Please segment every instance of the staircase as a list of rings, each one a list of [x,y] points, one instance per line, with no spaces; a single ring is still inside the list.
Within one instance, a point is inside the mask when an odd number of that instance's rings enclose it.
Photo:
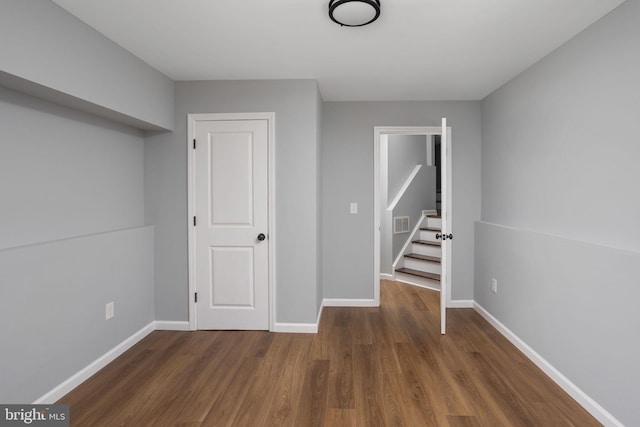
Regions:
[[[441,264],[441,241],[434,236],[441,231],[441,217],[436,215],[425,216],[420,227],[415,234],[411,237],[412,241],[406,248],[403,255],[395,267],[395,280],[435,290],[440,290]]]

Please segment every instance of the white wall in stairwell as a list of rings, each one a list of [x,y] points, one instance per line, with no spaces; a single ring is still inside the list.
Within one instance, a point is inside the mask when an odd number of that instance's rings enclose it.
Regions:
[[[410,217],[409,230],[413,230],[421,216],[423,210],[436,208],[436,168],[428,164],[429,154],[429,143],[433,137],[422,135],[389,135],[389,144],[388,165],[389,175],[388,200],[395,198],[398,192],[416,165],[423,165],[400,201],[393,210],[391,217],[406,216]],[[409,232],[401,234],[391,234],[391,263],[394,261],[409,236]]]
[[[413,230],[423,209],[435,209],[435,167],[428,167],[429,152],[431,137],[423,135],[384,135],[381,139],[381,159],[380,172],[381,176],[380,191],[381,228],[380,233],[380,262],[382,274],[392,274],[392,264],[410,233],[393,234],[392,221],[394,217],[405,216],[410,218],[409,230]],[[387,211],[387,207],[399,192],[414,169],[418,164],[423,166],[416,176],[406,193],[393,211]]]
[[[387,207],[390,201],[388,189],[389,185],[388,166],[388,144],[389,136],[385,134],[380,136],[380,192],[379,197],[380,205],[378,208],[380,211],[380,273],[389,275],[392,274],[392,211],[387,211]]]
[[[388,135],[388,199],[392,200],[400,189],[415,166],[419,164],[426,165],[427,157],[426,135]]]
[[[431,210],[436,208],[436,166],[423,166],[419,171],[399,202],[393,210],[392,217],[398,217],[409,216],[409,230],[413,230],[417,223],[421,218],[422,210]],[[392,234],[392,260],[395,260],[406,241],[409,237],[410,233]]]

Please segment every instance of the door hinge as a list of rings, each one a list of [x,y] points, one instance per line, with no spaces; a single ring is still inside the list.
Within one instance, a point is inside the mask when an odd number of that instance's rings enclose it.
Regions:
[[[197,303],[198,301],[198,294],[196,291],[194,294],[194,302]]]
[[[196,139],[193,139],[193,149],[196,149]]]
[[[197,221],[196,220],[196,216],[194,216],[193,219],[193,226],[196,226]]]

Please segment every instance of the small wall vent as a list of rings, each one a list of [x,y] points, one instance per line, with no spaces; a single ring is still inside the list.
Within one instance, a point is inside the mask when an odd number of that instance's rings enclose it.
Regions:
[[[407,233],[409,232],[409,218],[410,217],[407,216],[403,217],[394,217],[393,220],[394,228],[393,226],[394,232],[394,234]]]

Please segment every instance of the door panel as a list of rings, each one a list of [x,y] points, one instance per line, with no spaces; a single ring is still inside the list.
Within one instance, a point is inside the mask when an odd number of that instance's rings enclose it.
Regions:
[[[210,275],[210,279],[207,284],[210,286],[210,293],[212,297],[210,302],[210,306],[215,307],[246,307],[255,308],[254,287],[254,254],[253,247],[247,247],[243,248],[235,247],[211,247]],[[220,284],[225,284],[225,286],[212,287],[213,283]]]
[[[211,204],[210,210],[211,214],[210,226],[237,226],[242,225],[251,226],[253,222],[253,142],[253,134],[246,132],[238,132],[236,133],[217,133],[210,141],[210,161],[209,165],[211,180],[210,186],[211,190],[210,200]]]
[[[198,145],[195,156],[195,209],[197,221],[195,233],[196,287],[199,297],[197,307],[197,329],[269,329],[268,268],[268,242],[256,239],[262,233],[268,236],[268,120],[213,120],[195,122],[195,134]]]

